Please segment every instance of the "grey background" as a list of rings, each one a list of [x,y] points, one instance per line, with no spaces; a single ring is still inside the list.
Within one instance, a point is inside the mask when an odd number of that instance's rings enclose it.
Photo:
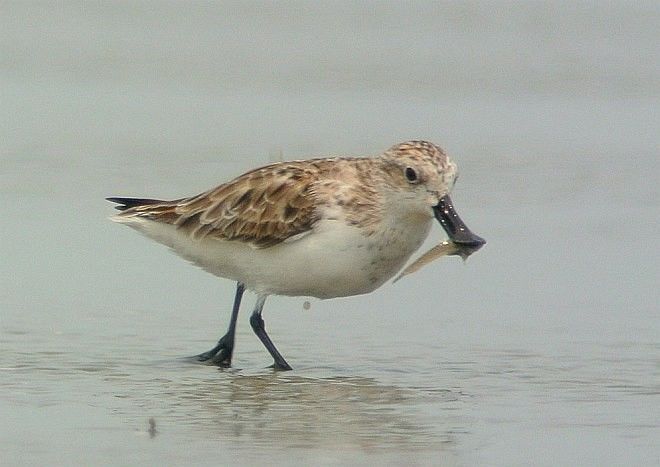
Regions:
[[[658,184],[660,77],[660,9],[657,2],[258,3],[254,2],[5,2],[0,2],[0,282],[0,464],[275,464],[552,465],[652,465],[660,463],[660,365]],[[234,369],[221,371],[182,358],[208,349],[225,329],[234,286],[190,266],[161,247],[106,219],[113,211],[103,198],[110,195],[176,197],[198,193],[256,166],[275,160],[337,154],[377,154],[396,142],[412,138],[433,140],[453,155],[463,173],[452,196],[463,219],[490,243],[464,265],[449,257],[367,296],[313,302],[303,311],[304,298],[271,298],[264,313],[269,332],[295,370],[284,374],[268,371],[269,357],[249,329],[246,308],[240,318]],[[425,249],[444,237],[436,226]],[[147,433],[152,416],[158,433]]]

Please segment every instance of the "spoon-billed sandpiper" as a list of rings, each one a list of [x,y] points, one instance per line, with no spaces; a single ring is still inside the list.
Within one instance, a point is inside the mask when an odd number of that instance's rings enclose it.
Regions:
[[[370,293],[396,274],[427,237],[434,216],[465,258],[486,242],[470,231],[455,212],[449,194],[457,177],[457,166],[437,145],[423,141],[409,141],[394,146],[378,156],[367,158],[336,157],[277,163],[253,170],[217,187],[195,196],[170,201],[130,198],[107,198],[122,212],[112,218],[171,248],[177,254],[217,276],[237,281],[237,285],[229,327],[214,348],[197,356],[200,361],[207,361],[220,366],[230,366],[234,347],[236,323],[242,295],[246,289],[254,291],[258,298],[250,319],[251,327],[272,356],[277,369],[291,369],[267,335],[262,317],[264,303],[268,295],[310,296],[324,299]]]

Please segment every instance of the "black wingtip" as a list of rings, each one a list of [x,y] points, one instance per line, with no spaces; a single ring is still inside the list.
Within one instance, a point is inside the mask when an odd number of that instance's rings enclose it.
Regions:
[[[119,204],[114,208],[121,211],[134,207],[139,206],[149,205],[162,203],[164,201],[152,199],[133,198],[115,197],[107,197],[105,200]]]

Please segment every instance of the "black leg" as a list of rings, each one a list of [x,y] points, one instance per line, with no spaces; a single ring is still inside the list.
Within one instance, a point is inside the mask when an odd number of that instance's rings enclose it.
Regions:
[[[236,324],[242,296],[246,287],[238,281],[229,326],[226,334],[221,337],[216,346],[212,349],[196,356],[199,361],[210,361],[216,365],[228,367],[231,366],[231,361],[234,345]]]
[[[292,369],[276,348],[266,332],[263,319],[261,316],[262,310],[265,302],[266,296],[259,296],[257,303],[250,319],[250,323],[254,332],[259,338],[274,359],[273,368],[280,370],[290,370]]]

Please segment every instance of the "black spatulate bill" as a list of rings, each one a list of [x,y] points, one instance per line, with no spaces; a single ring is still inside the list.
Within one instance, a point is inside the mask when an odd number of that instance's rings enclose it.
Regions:
[[[450,197],[447,195],[440,199],[437,205],[432,208],[435,216],[451,240],[458,248],[455,254],[460,256],[465,259],[483,246],[487,242],[483,238],[473,233],[465,224],[458,215],[454,209],[453,203]]]

